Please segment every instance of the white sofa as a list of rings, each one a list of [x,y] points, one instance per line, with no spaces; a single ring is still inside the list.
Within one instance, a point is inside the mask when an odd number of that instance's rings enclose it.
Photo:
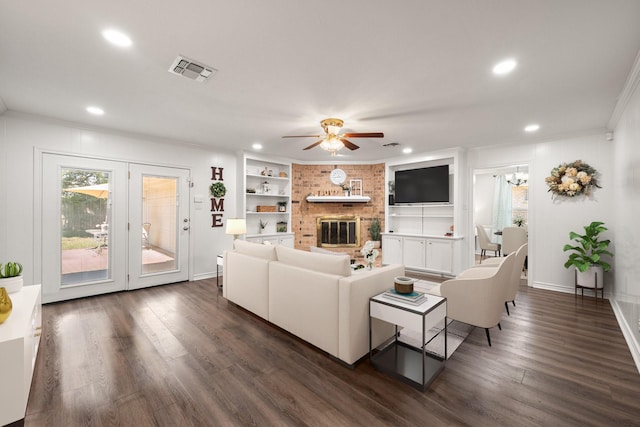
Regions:
[[[353,364],[368,353],[369,345],[368,325],[369,317],[368,303],[369,298],[393,286],[394,277],[404,275],[404,267],[400,265],[391,265],[371,270],[361,270],[352,273],[349,257],[307,252],[278,245],[262,245],[236,239],[234,251],[225,251],[223,274],[224,279],[223,296],[229,300],[310,343],[349,365]],[[374,331],[374,346],[393,335],[392,326],[376,320]]]

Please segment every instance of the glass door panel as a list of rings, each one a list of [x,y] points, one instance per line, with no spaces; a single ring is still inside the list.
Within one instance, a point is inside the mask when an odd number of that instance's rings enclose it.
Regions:
[[[60,282],[62,286],[75,285],[85,282],[92,282],[105,280],[111,277],[110,267],[109,240],[109,209],[110,205],[109,194],[109,172],[96,170],[62,168],[60,177],[62,190],[60,204],[61,237],[60,241],[61,255]]]
[[[178,178],[142,175],[142,210],[143,214],[142,231],[142,242],[140,249],[141,271],[142,275],[176,270],[178,250],[177,239],[177,223],[178,207],[176,203]]]

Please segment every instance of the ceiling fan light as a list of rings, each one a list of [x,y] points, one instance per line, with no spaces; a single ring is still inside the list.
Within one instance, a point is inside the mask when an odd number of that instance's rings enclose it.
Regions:
[[[334,153],[343,148],[344,148],[344,144],[334,135],[333,134],[329,134],[326,139],[321,142],[320,146],[321,148],[332,153]]]

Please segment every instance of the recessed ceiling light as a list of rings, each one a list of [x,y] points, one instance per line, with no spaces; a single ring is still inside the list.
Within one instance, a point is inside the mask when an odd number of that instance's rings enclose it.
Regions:
[[[98,107],[94,106],[90,106],[86,108],[86,111],[94,115],[104,115],[104,110]]]
[[[107,29],[102,32],[103,37],[111,43],[120,47],[128,47],[132,45],[132,40],[125,34],[117,30],[111,29]]]
[[[408,148],[405,148],[401,151],[405,154],[409,154],[413,152],[412,148],[406,147]]]
[[[260,150],[264,147],[259,143],[254,143],[252,146],[253,149],[258,150]]]
[[[517,64],[516,60],[511,59],[507,59],[496,64],[493,68],[493,73],[497,75],[505,75],[509,73],[514,70]]]
[[[528,125],[523,129],[527,132],[534,132],[538,130],[539,130],[540,126],[537,124],[531,124],[529,125]]]

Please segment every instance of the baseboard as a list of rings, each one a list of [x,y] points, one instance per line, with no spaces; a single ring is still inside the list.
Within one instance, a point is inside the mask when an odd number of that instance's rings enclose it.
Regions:
[[[535,281],[532,283],[532,287],[535,288],[554,291],[559,292],[571,294],[575,294],[575,286],[566,286]],[[610,293],[605,290],[604,295],[604,299],[610,299]],[[588,296],[594,296],[593,291]],[[579,297],[581,294],[579,291],[578,293]],[[598,292],[599,296],[600,298],[600,292]]]
[[[610,299],[610,303],[619,325],[624,337],[626,341],[637,369],[640,374],[640,343],[636,339],[632,327],[628,323],[622,312],[620,307],[615,299]]]
[[[574,286],[570,287],[554,284],[534,281],[532,284],[532,288],[536,288],[548,290],[565,293],[574,293]]]
[[[205,279],[216,278],[216,273],[214,272],[210,272],[208,273],[203,273],[192,275],[194,276],[190,279],[193,281],[203,280]]]

